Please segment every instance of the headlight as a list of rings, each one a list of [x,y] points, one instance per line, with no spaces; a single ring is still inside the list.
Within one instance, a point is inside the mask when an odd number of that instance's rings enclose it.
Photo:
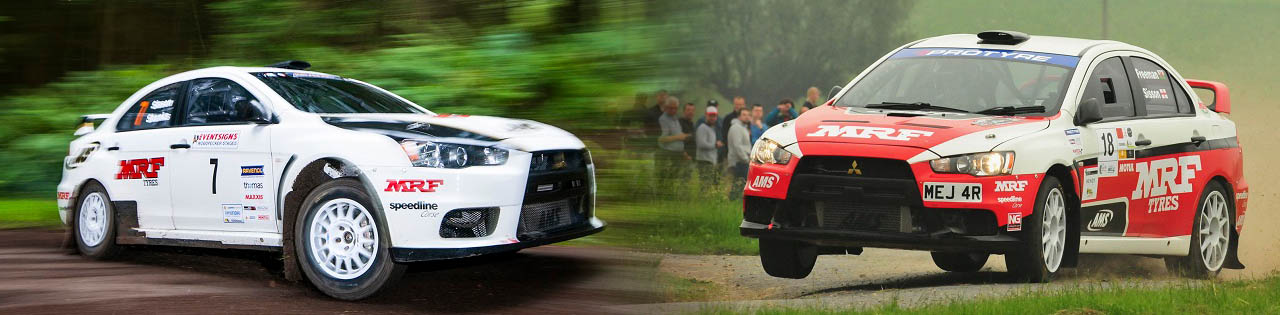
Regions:
[[[443,143],[421,140],[404,140],[400,144],[414,167],[461,168],[469,166],[494,165],[502,165],[507,161],[509,154],[507,150],[499,148],[471,145]]]
[[[1006,175],[1011,173],[1014,161],[1014,152],[985,152],[980,153],[961,155],[941,158],[930,161],[930,165],[933,171],[937,173],[953,173],[968,174],[978,176],[983,176]]]
[[[787,164],[793,155],[790,152],[785,150],[776,142],[769,139],[761,138],[754,146],[752,150],[752,161],[756,163],[765,164]]]

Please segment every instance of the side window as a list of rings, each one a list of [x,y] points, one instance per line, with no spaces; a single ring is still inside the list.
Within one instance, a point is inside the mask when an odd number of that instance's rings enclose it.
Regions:
[[[1174,85],[1174,89],[1177,90],[1176,97],[1177,104],[1179,113],[1194,113],[1192,110],[1192,103],[1188,94],[1181,84],[1175,83]]]
[[[1132,57],[1133,76],[1141,94],[1145,101],[1146,115],[1179,114],[1178,90],[1172,86],[1172,82],[1165,69],[1150,60],[1138,57]]]
[[[1096,98],[1101,106],[1103,118],[1136,116],[1135,108],[1128,78],[1120,57],[1111,57],[1097,64],[1085,87],[1083,99]]]
[[[143,97],[121,116],[116,128],[119,131],[137,130],[167,127],[171,126],[172,117],[178,96],[183,82],[178,82],[160,88]]]
[[[247,122],[248,110],[251,106],[261,108],[260,103],[246,89],[230,80],[219,78],[194,79],[188,89],[186,112],[184,125],[193,125],[221,124]]]

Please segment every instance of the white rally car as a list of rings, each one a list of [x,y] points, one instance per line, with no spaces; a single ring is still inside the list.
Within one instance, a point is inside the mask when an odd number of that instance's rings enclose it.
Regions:
[[[881,58],[833,95],[832,100],[792,121],[768,129],[753,150],[740,233],[758,239],[762,265],[769,275],[787,278],[806,278],[820,254],[860,254],[864,246],[931,251],[936,266],[949,271],[966,272],[980,270],[991,254],[1003,254],[1010,271],[1030,281],[1047,281],[1062,267],[1075,266],[1078,253],[1135,254],[1164,258],[1169,268],[1193,276],[1213,276],[1222,268],[1244,268],[1235,255],[1248,195],[1235,125],[1223,115],[1230,107],[1227,87],[1220,83],[1185,79],[1157,55],[1144,49],[1119,42],[1027,35],[1019,32],[994,31],[977,34],[940,36],[910,43]],[[1214,94],[1212,104],[1201,103],[1192,89]]]
[[[359,81],[306,70],[305,62],[287,62],[264,68],[218,67],[185,72],[159,80],[134,93],[110,115],[90,115],[73,140],[57,192],[60,215],[84,256],[107,259],[124,244],[135,244],[259,249],[283,253],[286,277],[300,279],[298,270],[325,294],[342,299],[359,299],[372,295],[398,278],[406,263],[505,252],[581,237],[601,231],[606,224],[594,216],[594,167],[582,141],[566,131],[533,121],[462,115],[435,114],[396,95]]]

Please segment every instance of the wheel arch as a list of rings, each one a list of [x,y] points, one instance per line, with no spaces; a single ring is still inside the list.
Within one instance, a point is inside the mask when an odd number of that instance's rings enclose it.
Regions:
[[[1078,264],[1078,258],[1080,238],[1080,217],[1079,213],[1082,202],[1080,195],[1077,191],[1077,177],[1070,167],[1062,164],[1052,164],[1045,173],[1045,176],[1051,176],[1058,179],[1066,191],[1065,195],[1068,200],[1067,205],[1067,215],[1066,215],[1068,231],[1066,248],[1064,250],[1063,260],[1061,264],[1062,267],[1076,267]]]
[[[1226,191],[1224,198],[1227,202],[1231,210],[1230,221],[1230,238],[1228,252],[1226,259],[1221,268],[1230,269],[1243,269],[1246,267],[1239,261],[1238,254],[1238,246],[1240,234],[1235,227],[1239,209],[1236,207],[1236,203],[1233,184],[1225,175],[1213,175],[1205,185],[1206,187],[1213,182],[1219,183]],[[1197,205],[1193,215],[1199,211],[1199,205]],[[1192,228],[1192,233],[1196,233],[1194,224]]]
[[[286,165],[285,174],[279,188],[281,192],[278,205],[281,236],[282,253],[285,267],[284,273],[287,280],[296,281],[304,279],[295,254],[294,242],[296,218],[307,196],[317,187],[326,182],[343,178],[353,178],[360,182],[370,197],[373,211],[377,213],[376,217],[380,226],[387,227],[386,217],[383,211],[379,197],[369,178],[361,171],[355,163],[347,159],[332,156],[315,158],[305,163],[299,163],[294,155]],[[386,241],[389,247],[393,245],[388,237]]]

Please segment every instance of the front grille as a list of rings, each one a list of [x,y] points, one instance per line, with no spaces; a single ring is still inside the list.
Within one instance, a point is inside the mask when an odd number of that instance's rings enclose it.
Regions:
[[[902,205],[863,203],[848,201],[836,201],[832,202],[815,202],[815,207],[819,213],[823,228],[843,230],[893,232],[910,232],[909,225],[904,231],[902,224],[904,220],[909,223],[910,211],[904,213]]]
[[[796,174],[807,174],[826,175],[847,176],[851,178],[874,178],[897,179],[914,179],[913,175],[908,164],[904,161],[899,160],[843,156],[805,156],[799,162],[796,169]]]
[[[492,233],[497,223],[500,211],[499,208],[493,207],[491,208],[481,208],[459,209],[453,210],[449,212],[444,216],[439,233],[440,237],[445,238],[471,238],[488,236]]]
[[[561,171],[570,171],[584,169],[589,162],[589,155],[585,149],[583,150],[553,150],[532,152],[530,168],[531,172],[535,174],[539,173]]]
[[[572,227],[581,223],[586,222],[587,214],[581,198],[571,198],[556,201],[523,205],[517,233],[521,236],[536,236]]]

